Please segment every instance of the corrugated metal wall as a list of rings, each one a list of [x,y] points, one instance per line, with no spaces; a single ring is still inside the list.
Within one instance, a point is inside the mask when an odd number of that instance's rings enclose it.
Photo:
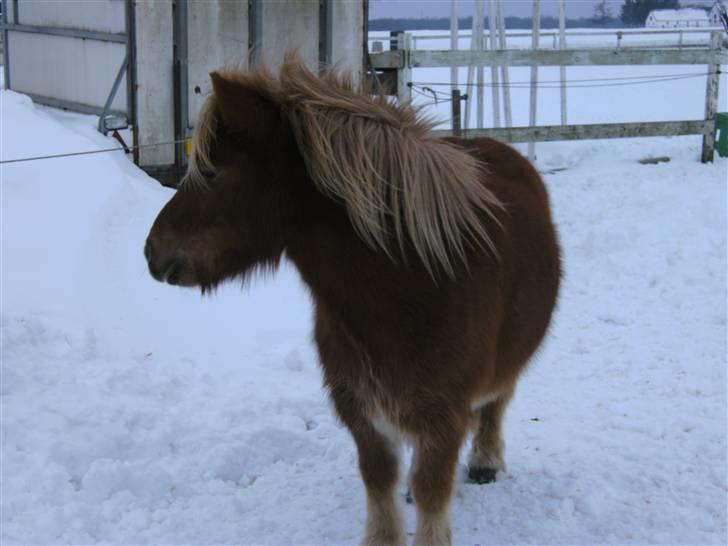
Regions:
[[[9,87],[16,91],[31,95],[39,102],[63,106],[64,101],[80,110],[97,113],[101,112],[126,54],[124,0],[95,0],[91,2],[80,0],[18,0],[16,14],[14,10],[15,2],[7,1],[9,27],[7,37]],[[123,80],[112,104],[112,110],[126,113],[127,107],[126,84]],[[100,39],[109,34],[109,41]]]
[[[128,54],[130,65],[111,105],[114,111],[125,114],[134,123],[135,144],[145,145],[170,142],[189,135],[200,108],[210,90],[209,72],[222,68],[247,68],[251,41],[257,44],[258,58],[275,70],[287,49],[296,47],[314,70],[325,60],[339,63],[361,74],[366,0],[107,0],[2,0],[7,12],[8,85],[11,89],[31,95],[36,101],[90,113],[101,113],[124,60]],[[137,157],[139,164],[146,167],[162,167],[184,163],[179,146],[167,144],[139,149]],[[127,76],[134,81],[134,96],[128,97]],[[132,30],[126,33],[127,20]]]

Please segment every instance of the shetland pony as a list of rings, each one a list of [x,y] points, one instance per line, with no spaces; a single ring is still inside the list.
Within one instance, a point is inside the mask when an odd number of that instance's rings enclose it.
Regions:
[[[287,56],[277,76],[262,67],[249,72],[211,73],[213,92],[199,115],[189,169],[178,190],[155,219],[144,250],[152,277],[173,285],[200,287],[205,293],[227,279],[244,278],[258,268],[275,269],[284,254],[297,268],[314,297],[316,340],[327,390],[340,420],[347,426],[358,448],[359,466],[368,499],[364,544],[405,544],[405,537],[397,497],[400,441],[407,441],[415,450],[409,480],[417,514],[415,544],[451,544],[449,508],[459,450],[469,431],[474,431],[468,474],[471,482],[489,483],[504,466],[501,424],[518,377],[546,333],[556,300],[560,277],[559,251],[543,182],[528,161],[507,145],[490,139],[435,139],[431,134],[433,123],[408,104],[396,104],[356,87],[348,77],[331,71],[320,77],[310,72],[296,56]]]

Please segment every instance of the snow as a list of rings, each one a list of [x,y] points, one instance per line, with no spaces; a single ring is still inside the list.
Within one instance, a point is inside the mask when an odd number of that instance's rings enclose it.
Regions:
[[[173,192],[156,184],[119,152],[1,166],[1,369],[2,479],[0,543],[7,544],[223,544],[354,544],[361,538],[366,506],[352,439],[336,420],[322,389],[315,350],[310,340],[311,316],[309,296],[290,266],[241,290],[236,284],[221,288],[212,298],[154,282],[148,274],[141,251],[153,217]],[[489,486],[459,483],[452,507],[455,544],[726,544],[726,184],[728,160],[719,158],[711,166],[699,163],[699,137],[628,140],[538,144],[538,166],[545,174],[564,251],[565,278],[559,306],[546,343],[522,380],[505,422],[507,473]],[[26,96],[1,91],[0,159],[110,147],[115,142],[95,132],[95,119],[34,106]],[[650,99],[632,107],[574,99],[574,117],[611,116],[658,115]],[[671,117],[690,119],[703,99],[682,99],[683,83],[661,89],[672,100]],[[671,162],[644,166],[636,161],[649,156],[670,156]],[[414,530],[414,509],[406,507],[407,530]]]

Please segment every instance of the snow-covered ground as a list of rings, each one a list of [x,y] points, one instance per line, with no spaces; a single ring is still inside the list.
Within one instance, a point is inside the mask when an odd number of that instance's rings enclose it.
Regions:
[[[295,272],[287,267],[243,290],[231,284],[210,298],[154,282],[147,272],[141,249],[152,219],[171,194],[132,165],[121,152],[0,166],[1,222],[1,364],[2,458],[0,502],[1,544],[220,544],[352,544],[360,540],[366,506],[353,443],[335,418],[324,395],[311,337],[310,301]],[[699,137],[540,144],[538,165],[545,173],[563,246],[565,277],[560,302],[547,343],[521,382],[506,419],[507,473],[491,486],[459,484],[452,508],[456,544],[726,544],[726,192],[728,160],[717,158],[713,165],[699,164]],[[95,132],[95,119],[33,106],[25,96],[0,91],[0,155],[2,159],[109,147],[112,142]],[[685,100],[679,87],[665,89],[677,119],[691,117],[702,101]],[[575,115],[587,115],[601,104],[574,100]],[[671,156],[670,163],[643,166],[636,161],[648,156]],[[413,531],[414,510],[407,506],[408,531]],[[641,115],[660,108],[647,99]]]

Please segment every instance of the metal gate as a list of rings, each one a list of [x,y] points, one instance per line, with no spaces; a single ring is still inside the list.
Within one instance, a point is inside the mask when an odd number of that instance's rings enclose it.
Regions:
[[[103,131],[125,127],[133,121],[133,109],[131,101],[128,55],[129,46],[127,29],[129,5],[125,0],[96,0],[92,2],[81,0],[2,0],[3,8],[4,67],[5,87],[29,96],[37,103],[100,116],[99,129]]]

